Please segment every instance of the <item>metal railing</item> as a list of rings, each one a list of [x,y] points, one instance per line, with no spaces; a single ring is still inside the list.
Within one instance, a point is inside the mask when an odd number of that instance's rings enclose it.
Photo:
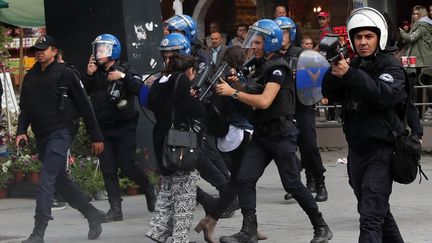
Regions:
[[[428,88],[432,90],[432,85],[415,85],[414,88],[415,90],[413,96],[414,101],[414,105],[418,108],[420,120],[423,121],[428,121],[432,120],[432,114],[427,114],[428,107],[432,107],[432,97],[427,97],[427,90]],[[329,119],[329,109],[335,109],[336,116],[340,115],[340,111],[342,105],[338,104],[332,105],[322,105],[318,104],[316,108],[318,116],[317,117],[317,121],[326,122],[340,122],[340,117],[335,117],[335,120]],[[421,93],[417,92],[420,90],[421,88]]]

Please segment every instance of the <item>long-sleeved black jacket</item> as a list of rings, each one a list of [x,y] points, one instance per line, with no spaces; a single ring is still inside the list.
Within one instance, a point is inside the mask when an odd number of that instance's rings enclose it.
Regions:
[[[324,97],[326,97],[331,101],[339,102],[343,104],[343,112],[342,116],[344,132],[350,148],[366,150],[394,144],[394,137],[386,123],[386,120],[397,133],[402,133],[403,127],[401,119],[404,105],[407,99],[407,93],[404,87],[406,77],[403,69],[399,61],[390,53],[379,52],[372,57],[366,58],[358,57],[352,60],[348,71],[342,79],[331,74],[330,68],[324,77],[322,90]]]
[[[92,104],[98,121],[101,127],[110,126],[121,123],[131,121],[137,119],[138,114],[135,108],[135,96],[139,93],[140,89],[143,84],[141,77],[128,63],[117,61],[109,70],[105,70],[99,66],[98,70],[92,75],[85,75],[83,82],[86,90],[90,97],[90,100]],[[111,82],[107,77],[109,72],[118,70],[124,73],[125,77],[121,81],[123,84],[124,91],[121,98],[127,100],[127,106],[123,109],[117,109],[116,102],[110,101],[109,90],[108,92]]]
[[[160,82],[160,79],[155,81],[152,85],[150,90],[148,108],[155,114],[156,122],[153,132],[153,140],[156,157],[159,164],[161,175],[169,175],[175,171],[166,170],[162,166],[162,151],[164,144],[164,140],[172,124],[171,114],[174,108],[174,126],[177,128],[183,124],[189,126],[192,119],[200,119],[204,114],[204,108],[199,100],[190,95],[191,82],[184,73],[179,79],[177,87],[174,94],[175,82],[180,72],[174,72],[166,82]]]
[[[93,142],[99,142],[103,141],[103,137],[99,127],[96,121],[94,112],[79,77],[77,70],[70,65],[53,61],[43,72],[37,62],[24,78],[20,99],[20,105],[21,113],[19,114],[18,121],[17,135],[26,134],[28,127],[31,125],[33,131],[37,137],[41,137],[57,129],[64,128],[70,126],[72,121],[82,116],[85,122],[92,141]],[[63,91],[66,91],[67,99],[63,111],[59,108]]]

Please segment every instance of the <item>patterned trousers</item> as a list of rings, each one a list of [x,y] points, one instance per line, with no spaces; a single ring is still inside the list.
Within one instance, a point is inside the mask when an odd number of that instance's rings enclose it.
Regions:
[[[146,236],[158,242],[166,242],[169,236],[172,239],[168,242],[177,243],[189,243],[189,234],[193,216],[192,212],[196,204],[196,183],[199,178],[196,172],[175,171],[175,173],[169,176],[161,176],[161,188],[157,200],[155,208],[155,213],[150,222],[150,229],[147,231]]]

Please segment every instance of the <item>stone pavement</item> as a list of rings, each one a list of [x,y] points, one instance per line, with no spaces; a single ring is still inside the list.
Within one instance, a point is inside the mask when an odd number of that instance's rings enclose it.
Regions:
[[[268,235],[269,239],[262,243],[309,243],[312,237],[313,231],[306,215],[300,208],[295,201],[283,201],[284,192],[275,166],[272,162],[257,185],[258,215],[259,229]],[[356,201],[347,181],[346,165],[335,163],[338,158],[346,157],[347,150],[340,150],[321,153],[327,169],[326,176],[327,187],[329,192],[329,200],[318,205],[334,234],[331,243],[344,243],[357,242],[358,232],[358,215],[356,211]],[[406,242],[411,243],[432,243],[432,189],[430,181],[423,180],[420,186],[417,181],[409,185],[394,184],[391,200],[391,208]],[[124,243],[152,242],[144,236],[151,215],[146,209],[144,196],[124,197],[123,207],[124,213],[124,220],[119,222],[103,224],[103,233],[99,239],[91,242]],[[34,200],[28,199],[5,199],[0,201],[0,242],[19,242],[31,232],[33,225]],[[50,222],[45,238],[47,243],[74,243],[89,242],[86,237],[88,228],[86,220],[75,210],[69,208],[52,212],[55,220]],[[223,235],[235,233],[240,229],[242,218],[239,210],[232,219],[220,219],[215,233],[217,238]],[[423,169],[432,178],[432,156],[423,156]],[[194,226],[204,215],[202,207],[196,207],[194,215]],[[108,201],[97,201],[94,203],[99,209],[108,210]],[[191,236],[191,241],[204,242],[202,236],[192,231]],[[215,193],[205,181],[201,180],[199,184]]]

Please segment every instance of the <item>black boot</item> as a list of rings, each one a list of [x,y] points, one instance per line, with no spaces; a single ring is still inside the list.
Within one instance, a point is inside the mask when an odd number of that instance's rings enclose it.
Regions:
[[[107,212],[105,218],[104,223],[115,221],[122,221],[123,217],[122,212],[122,208],[121,203],[122,199],[115,199],[111,200],[109,199],[110,208]]]
[[[323,218],[321,213],[318,213],[314,216],[309,216],[309,217],[314,229],[314,235],[312,241],[311,239],[311,243],[326,243],[333,237],[333,233],[330,230],[328,226],[325,222]]]
[[[315,193],[316,191],[316,181],[314,176],[308,172],[306,174],[306,186],[310,192],[311,193]]]
[[[29,237],[29,238],[21,242],[24,243],[44,243],[44,234],[48,223],[47,221],[39,220],[35,220],[35,225],[32,233]]]
[[[197,199],[196,197],[197,203],[198,203],[202,205],[206,214],[207,215],[213,211],[217,200],[212,196],[203,190],[199,187],[197,187]]]
[[[239,233],[237,233],[231,236],[222,236],[220,239],[220,243],[240,243],[238,242],[247,243],[258,243],[257,230],[257,219],[255,214],[251,214],[253,215],[244,215],[242,228]]]
[[[104,222],[105,218],[105,213],[102,211],[95,208],[92,204],[88,204],[81,210],[80,210],[88,221],[89,226],[88,237],[89,240],[97,239],[101,234],[102,232],[102,228],[101,223]]]
[[[237,210],[241,207],[239,207],[238,197],[236,197],[233,201],[228,207],[225,211],[225,212],[222,213],[219,218],[229,218],[233,217],[234,214],[236,210]]]
[[[316,194],[315,200],[318,202],[323,202],[328,200],[328,193],[327,191],[324,183],[317,185]]]
[[[157,198],[156,199],[156,194],[155,189],[152,183],[149,182],[147,186],[144,191],[146,199],[147,207],[148,211],[150,212],[154,212],[155,210],[155,206]]]

